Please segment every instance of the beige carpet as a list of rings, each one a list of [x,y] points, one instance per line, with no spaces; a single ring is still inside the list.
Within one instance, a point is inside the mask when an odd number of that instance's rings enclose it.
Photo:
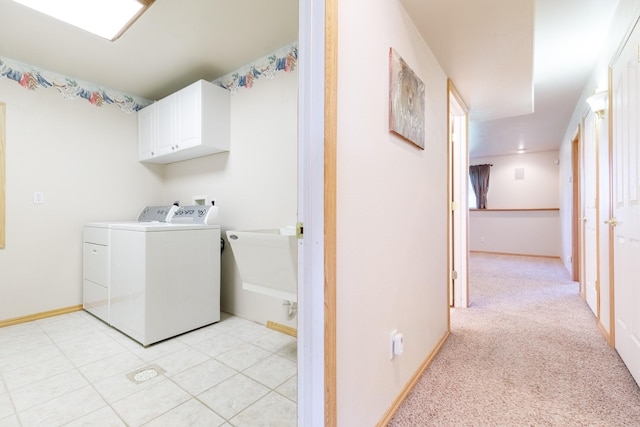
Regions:
[[[571,281],[568,273],[559,260],[541,258],[472,254],[470,258],[470,281],[471,307],[467,309],[453,309],[451,317],[451,336],[388,425],[391,426],[640,426],[640,390],[615,351],[610,348],[597,328],[594,315],[579,296],[577,283]]]

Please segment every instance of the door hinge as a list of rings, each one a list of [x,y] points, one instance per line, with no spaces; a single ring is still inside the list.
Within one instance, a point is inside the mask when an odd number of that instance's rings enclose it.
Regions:
[[[451,279],[454,280],[458,279],[458,275],[457,271],[453,270],[451,272]]]
[[[453,202],[450,202],[450,209],[451,211],[455,211],[457,208],[457,203],[455,201],[451,201]]]
[[[303,239],[303,222],[297,222],[296,225],[296,236],[299,240]]]

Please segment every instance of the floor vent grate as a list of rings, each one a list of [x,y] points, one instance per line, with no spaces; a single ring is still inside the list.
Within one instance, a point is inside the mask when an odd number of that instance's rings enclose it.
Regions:
[[[157,365],[151,365],[141,368],[129,373],[126,375],[132,382],[137,383],[141,383],[152,379],[156,377],[165,373],[166,371]]]

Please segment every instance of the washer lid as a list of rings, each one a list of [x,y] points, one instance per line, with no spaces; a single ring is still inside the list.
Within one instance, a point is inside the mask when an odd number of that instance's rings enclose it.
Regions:
[[[109,224],[109,228],[113,230],[124,230],[142,232],[167,232],[192,230],[215,229],[219,229],[221,225],[212,225],[193,223],[176,223],[154,222],[122,222],[118,223],[113,223]]]

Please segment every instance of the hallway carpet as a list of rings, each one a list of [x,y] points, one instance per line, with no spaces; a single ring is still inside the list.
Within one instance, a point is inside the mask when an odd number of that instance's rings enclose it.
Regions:
[[[451,335],[388,425],[392,427],[447,426],[640,426],[640,390],[614,349],[609,347],[596,325],[595,317],[578,293],[578,286],[570,277],[560,260],[554,259],[473,253],[470,257],[470,308],[451,310]]]

